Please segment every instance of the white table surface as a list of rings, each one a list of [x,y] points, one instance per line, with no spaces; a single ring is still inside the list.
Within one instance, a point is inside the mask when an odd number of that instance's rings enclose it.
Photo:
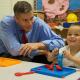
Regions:
[[[30,62],[26,62],[22,61],[22,63],[12,66],[6,67],[0,67],[0,80],[77,80],[80,76],[80,71],[78,71],[64,78],[58,78],[44,75],[35,73],[34,74],[26,75],[25,75],[18,77],[14,75],[16,72],[23,72],[30,71],[30,69],[35,67],[43,65],[43,64],[36,63]]]

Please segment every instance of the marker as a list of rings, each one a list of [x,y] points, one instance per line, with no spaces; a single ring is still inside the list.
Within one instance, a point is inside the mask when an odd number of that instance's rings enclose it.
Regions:
[[[15,73],[15,76],[21,76],[31,74],[36,73],[34,71],[31,71],[27,72],[19,72]]]

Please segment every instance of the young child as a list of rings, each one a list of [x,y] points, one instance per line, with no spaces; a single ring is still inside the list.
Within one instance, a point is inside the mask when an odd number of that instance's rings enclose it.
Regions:
[[[55,59],[58,54],[63,54],[64,58],[63,59],[63,66],[68,66],[80,68],[80,24],[76,23],[73,23],[70,27],[67,34],[67,42],[68,44],[69,45],[65,46],[58,51],[58,49],[55,49],[51,52],[53,53],[48,53],[48,59],[47,57],[48,61],[53,62],[54,62]]]

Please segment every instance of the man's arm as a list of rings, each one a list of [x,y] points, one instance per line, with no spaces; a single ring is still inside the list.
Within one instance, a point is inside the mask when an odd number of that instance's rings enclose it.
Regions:
[[[38,42],[40,43],[35,42],[37,43],[30,43],[22,44],[22,45],[19,51],[20,55],[21,55],[25,56],[30,54],[33,50],[46,50],[46,46],[42,43]]]
[[[33,33],[30,34],[32,34],[32,38],[31,39],[32,43],[28,42],[30,43],[23,44],[23,45],[20,50],[20,55],[25,55],[23,56],[27,55],[31,55],[29,56],[33,55],[31,56],[39,55],[40,53],[39,54],[37,50],[44,49],[51,51],[55,48],[59,48],[63,46],[64,46],[64,42],[63,39],[53,32],[45,22],[39,19],[39,21],[38,19],[36,23],[35,21],[35,25],[33,27]]]
[[[18,51],[21,45],[17,40],[13,33],[7,29],[9,28],[7,27],[11,27],[7,25],[9,24],[3,23],[5,22],[0,22],[0,38],[2,41],[4,45],[7,50],[11,55],[15,56],[19,55],[19,51]]]
[[[45,25],[41,28],[41,31],[40,36],[42,37],[39,37],[45,39],[41,42],[47,47],[47,49],[51,51],[55,48],[60,48],[64,46],[64,41],[61,37],[51,30],[47,24],[43,24]]]
[[[60,48],[64,46],[64,42],[62,38],[52,31],[49,27],[49,25],[47,25],[44,21],[40,20],[38,25],[40,26],[36,27],[35,25],[36,33],[34,34],[39,34],[38,39],[39,43],[43,44],[42,43],[44,44],[44,48],[43,46],[42,49],[47,49],[45,50],[51,51],[56,48]],[[35,53],[35,51],[31,53],[30,56],[33,56],[41,54],[40,53],[39,54],[37,50]],[[38,49],[42,48],[41,47],[41,46],[40,44]],[[37,43],[38,43],[38,42],[37,41]],[[34,44],[35,44],[35,43],[34,42]]]

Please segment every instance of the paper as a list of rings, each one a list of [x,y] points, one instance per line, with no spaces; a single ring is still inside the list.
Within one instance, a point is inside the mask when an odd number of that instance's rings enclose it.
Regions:
[[[0,57],[0,67],[6,67],[14,65],[21,63],[21,61],[20,60],[8,58]]]

